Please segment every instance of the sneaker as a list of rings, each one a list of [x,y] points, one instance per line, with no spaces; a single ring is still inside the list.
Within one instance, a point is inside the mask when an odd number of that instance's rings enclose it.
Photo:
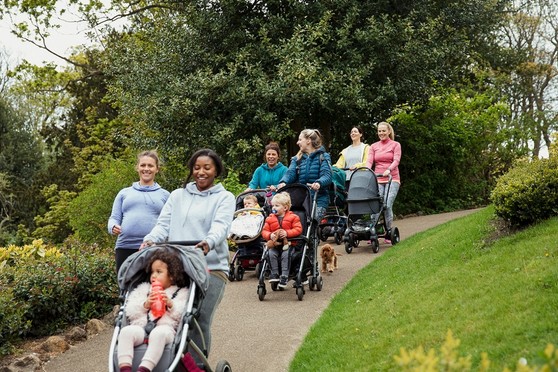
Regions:
[[[392,244],[391,240],[390,240],[386,238],[384,240],[385,245],[386,244],[390,244],[391,245]]]
[[[288,282],[288,278],[285,276],[281,276],[280,279],[278,286],[281,288],[285,288],[286,287]]]
[[[304,285],[308,285],[309,283],[309,281],[307,277],[305,276],[304,275],[301,279],[301,284]]]
[[[269,281],[270,283],[274,282],[278,282],[280,281],[279,276],[278,274],[271,274],[270,277]]]

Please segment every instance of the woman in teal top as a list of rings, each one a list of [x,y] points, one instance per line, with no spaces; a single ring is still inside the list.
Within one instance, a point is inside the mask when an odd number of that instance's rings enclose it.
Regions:
[[[279,145],[275,142],[270,142],[265,148],[264,159],[266,162],[259,166],[255,171],[246,191],[257,189],[264,189],[268,188],[272,191],[275,191],[279,182],[285,173],[287,168],[284,164],[280,162],[280,150]]]

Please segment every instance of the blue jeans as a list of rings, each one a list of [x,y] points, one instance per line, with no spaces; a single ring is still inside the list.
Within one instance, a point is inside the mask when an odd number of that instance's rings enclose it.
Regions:
[[[389,193],[386,200],[385,190],[389,185],[384,183],[378,184],[379,190],[380,195],[384,198],[384,202],[386,207],[385,215],[385,219],[386,229],[390,230],[392,225],[393,219],[393,210],[392,208],[400,187],[400,184],[397,182],[391,182],[391,185],[389,187]]]
[[[211,325],[216,310],[222,299],[225,290],[226,280],[218,275],[210,274],[209,277],[209,286],[201,306],[198,322],[204,337],[207,353],[209,355],[211,343]],[[201,336],[195,326],[192,327],[190,337],[203,352],[203,344]],[[202,362],[196,353],[192,353],[194,360],[199,364]]]

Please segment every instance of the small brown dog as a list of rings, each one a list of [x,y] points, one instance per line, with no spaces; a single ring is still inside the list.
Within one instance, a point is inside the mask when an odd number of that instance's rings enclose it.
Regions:
[[[338,268],[338,261],[337,257],[341,254],[337,254],[334,249],[330,244],[323,244],[321,252],[321,272],[325,272],[327,271],[331,273]]]

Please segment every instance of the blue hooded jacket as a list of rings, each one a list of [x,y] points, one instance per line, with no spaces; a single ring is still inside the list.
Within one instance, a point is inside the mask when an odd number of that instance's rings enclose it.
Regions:
[[[319,207],[327,208],[329,204],[329,188],[332,181],[331,158],[322,145],[319,149],[310,154],[303,153],[300,161],[295,155],[291,160],[288,170],[282,178],[280,182],[288,184],[296,183],[307,184],[317,182],[321,185],[318,192],[317,205]],[[312,197],[314,196],[314,191],[311,191]]]

